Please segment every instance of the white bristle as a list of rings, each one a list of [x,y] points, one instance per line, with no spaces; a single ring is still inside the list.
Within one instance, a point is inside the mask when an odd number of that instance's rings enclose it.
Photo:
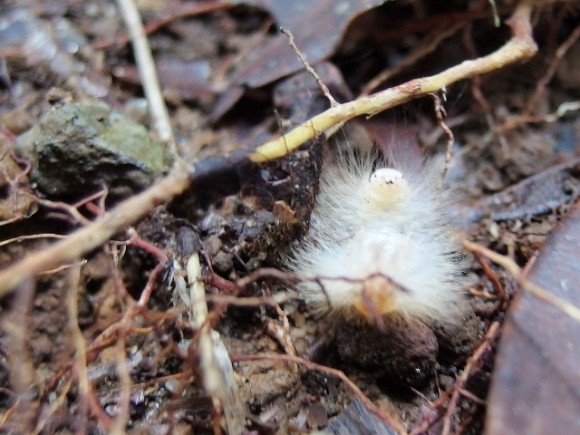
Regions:
[[[437,319],[457,314],[458,301],[462,298],[458,278],[462,269],[456,255],[460,249],[456,236],[449,226],[450,202],[446,193],[441,187],[441,172],[431,165],[411,169],[386,167],[373,170],[374,157],[356,158],[347,153],[324,167],[317,202],[312,214],[309,233],[290,261],[290,268],[300,275],[317,278],[300,284],[301,297],[315,313],[335,313],[347,316],[358,315],[369,317],[396,312],[415,317]]]

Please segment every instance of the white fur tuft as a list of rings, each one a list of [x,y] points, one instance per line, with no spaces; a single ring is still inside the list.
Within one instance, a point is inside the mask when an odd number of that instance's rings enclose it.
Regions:
[[[325,167],[321,179],[320,192],[312,215],[309,233],[290,261],[290,268],[299,275],[317,278],[300,285],[301,296],[315,313],[336,313],[347,316],[362,315],[369,317],[397,312],[420,318],[440,319],[454,316],[462,298],[458,279],[462,267],[458,260],[459,244],[454,232],[449,225],[451,209],[448,195],[441,187],[441,173],[432,163],[420,168],[373,168],[375,158],[371,155],[358,159],[347,153]]]

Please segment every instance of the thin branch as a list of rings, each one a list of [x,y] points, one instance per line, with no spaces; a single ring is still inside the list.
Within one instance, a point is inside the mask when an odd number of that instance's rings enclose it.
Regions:
[[[280,304],[295,300],[299,297],[296,293],[284,292],[280,292],[271,296],[253,297],[243,297],[223,295],[219,294],[215,295],[208,295],[207,298],[208,302],[218,304],[233,305],[239,307],[252,307],[269,306],[274,308]]]
[[[118,5],[128,30],[145,95],[149,103],[153,126],[159,137],[167,146],[172,155],[176,155],[175,139],[174,138],[167,108],[162,94],[150,46],[143,25],[139,12],[133,0],[117,0]]]
[[[334,98],[331,94],[329,89],[317,73],[308,62],[305,56],[300,50],[295,43],[294,37],[292,33],[288,30],[282,27],[281,26],[280,30],[288,39],[290,45],[304,66],[307,71],[312,75],[325,96],[329,100],[331,107],[335,107],[339,105],[339,104]]]
[[[513,63],[523,61],[532,57],[537,51],[537,46],[533,39],[530,20],[532,7],[530,1],[522,1],[506,24],[512,27],[513,36],[507,43],[496,51],[488,55],[477,59],[465,61],[440,73],[433,76],[412,80],[398,86],[333,107],[298,126],[282,137],[265,143],[250,154],[250,160],[257,163],[267,162],[284,156],[298,148],[302,143],[314,138],[336,124],[347,121],[362,115],[374,115],[380,112],[423,96],[437,92],[455,82],[493,71]]]
[[[537,82],[535,91],[529,99],[524,110],[524,115],[530,115],[534,110],[540,97],[555,74],[559,65],[567,52],[576,42],[580,37],[580,25],[578,25],[565,41],[558,48],[551,61],[548,69],[542,78]]]
[[[447,115],[447,113],[440,98],[435,92],[432,96],[434,100],[434,107],[437,120],[440,127],[447,137],[447,140],[445,154],[445,162],[442,174],[442,179],[446,176],[452,156],[452,149],[454,142],[454,137],[453,133],[449,127],[445,122],[444,119]],[[444,97],[446,90],[442,88],[442,93]]]
[[[78,303],[81,266],[77,265],[68,271],[67,279],[68,290],[66,296],[66,304],[68,316],[68,324],[75,350],[75,370],[78,379],[79,399],[79,422],[81,426],[77,429],[78,433],[83,434],[87,433],[88,405],[88,399],[91,387],[88,377],[88,372],[86,354],[86,343],[78,323]]]
[[[451,418],[457,407],[459,399],[462,395],[466,396],[464,388],[472,373],[476,369],[481,365],[481,360],[485,352],[489,350],[491,344],[499,334],[500,330],[500,323],[496,321],[490,327],[486,333],[484,338],[472,355],[469,359],[464,369],[456,381],[453,393],[448,405],[444,421],[442,432],[441,430],[442,435],[448,435],[451,430]],[[479,403],[480,399],[474,400]]]
[[[480,398],[471,392],[463,388],[457,388],[456,390],[462,395],[481,406],[486,406],[487,402],[484,400]]]
[[[3,337],[4,350],[8,363],[10,384],[16,398],[13,408],[8,412],[14,417],[4,423],[11,429],[7,432],[22,433],[29,433],[34,426],[38,409],[37,404],[34,400],[37,387],[35,377],[35,367],[31,356],[28,326],[30,312],[35,292],[34,281],[27,280],[20,285],[12,303],[12,307],[9,311],[3,312],[0,321],[0,326]]]
[[[41,233],[43,234],[23,235],[12,238],[4,240],[0,243],[0,247],[16,242],[21,242],[25,240],[30,240],[48,238],[59,239],[63,239],[67,236],[57,234],[49,233]]]
[[[36,426],[32,432],[31,431],[32,435],[37,435],[41,433],[46,425],[49,421],[52,416],[64,405],[65,405],[68,398],[69,393],[73,383],[73,379],[71,376],[66,382],[62,388],[57,398],[53,401],[50,404],[43,412]]]
[[[481,266],[485,274],[491,282],[496,292],[496,295],[489,295],[495,298],[495,297],[499,297],[504,302],[507,298],[507,294],[497,275],[486,261],[485,262],[480,253],[472,251],[472,253]]]
[[[223,2],[220,0],[206,0],[203,2],[190,4],[180,4],[177,10],[171,8],[170,14],[159,19],[148,23],[144,26],[145,34],[149,35],[181,19],[200,15],[224,9],[229,9],[235,5],[230,2]],[[124,34],[118,37],[110,39],[97,41],[94,45],[94,49],[105,49],[112,46],[116,46],[118,48],[122,47],[128,43],[130,39],[130,35]]]
[[[506,269],[516,280],[524,290],[532,294],[538,298],[551,304],[565,313],[576,321],[580,321],[580,309],[574,305],[543,289],[526,278],[526,276],[522,269],[510,258],[479,245],[466,240],[462,242],[466,249],[472,252],[483,256]]]

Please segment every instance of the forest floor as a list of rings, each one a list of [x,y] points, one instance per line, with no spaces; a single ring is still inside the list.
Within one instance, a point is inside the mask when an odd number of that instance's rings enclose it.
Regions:
[[[137,64],[125,21],[114,1],[43,0],[39,1],[3,1],[0,10],[0,272],[18,271],[17,284],[0,283],[0,433],[301,433],[321,430],[331,433],[506,433],[537,425],[570,434],[577,428],[579,377],[574,352],[580,345],[578,308],[580,298],[567,288],[579,281],[577,260],[580,175],[580,7],[575,1],[531,1],[531,33],[539,51],[528,60],[501,62],[453,80],[439,92],[419,93],[379,114],[347,123],[328,141],[321,133],[301,144],[299,151],[255,166],[242,157],[228,162],[210,157],[254,149],[329,108],[327,95],[298,57],[303,54],[340,104],[494,54],[522,29],[510,19],[516,2],[336,1],[226,1],[137,0],[171,123],[164,127],[163,107],[143,92],[142,66]],[[440,357],[420,382],[410,384],[341,358],[329,320],[313,316],[297,295],[284,261],[306,232],[328,150],[337,142],[374,144],[388,155],[449,157],[446,184],[457,194],[456,230],[467,243],[466,293],[473,312],[474,339],[452,359]],[[129,205],[98,243],[90,235],[41,261],[37,255],[98,221],[168,176],[176,157],[209,173],[152,198],[141,212]],[[395,372],[409,369],[393,357]],[[294,49],[280,27],[294,35]],[[538,407],[526,407],[533,394]],[[540,394],[538,381],[550,386]],[[202,268],[191,269],[198,257]]]

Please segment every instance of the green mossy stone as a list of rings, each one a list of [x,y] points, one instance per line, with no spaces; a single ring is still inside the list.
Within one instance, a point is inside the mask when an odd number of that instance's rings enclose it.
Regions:
[[[57,106],[45,114],[33,128],[19,137],[17,141],[17,151],[31,162],[31,176],[39,189],[50,195],[66,195],[88,193],[106,185],[113,197],[124,197],[144,189],[150,185],[171,166],[171,158],[162,145],[152,140],[145,127],[137,123],[127,116],[100,103],[69,103]]]

